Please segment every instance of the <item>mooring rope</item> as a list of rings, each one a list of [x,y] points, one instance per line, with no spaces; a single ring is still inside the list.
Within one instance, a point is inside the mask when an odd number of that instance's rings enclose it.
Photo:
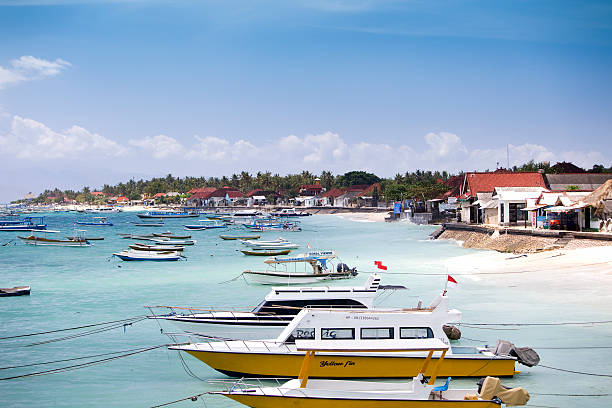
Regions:
[[[115,323],[128,322],[134,322],[146,319],[146,315],[142,315],[124,319],[118,320],[99,323],[80,326],[41,332],[31,333],[19,335],[12,336],[0,337],[0,340],[4,340],[11,339],[34,336],[67,331],[76,330],[86,328],[107,325]]]

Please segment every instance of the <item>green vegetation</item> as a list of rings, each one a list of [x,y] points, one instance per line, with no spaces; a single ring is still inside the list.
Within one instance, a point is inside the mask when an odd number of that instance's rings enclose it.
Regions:
[[[109,197],[124,196],[131,200],[139,200],[144,197],[151,198],[158,193],[177,192],[177,196],[159,198],[155,201],[162,203],[180,203],[181,199],[189,197],[188,190],[204,187],[231,187],[239,190],[245,194],[254,189],[279,192],[288,197],[297,197],[301,185],[313,184],[317,178],[325,189],[342,188],[358,185],[370,185],[380,182],[380,190],[377,186],[372,193],[374,200],[431,199],[441,195],[451,189],[446,183],[451,177],[464,175],[461,173],[454,175],[447,172],[417,170],[385,179],[364,171],[352,171],[336,176],[329,171],[324,171],[319,175],[304,171],[298,174],[291,174],[283,176],[269,172],[259,172],[253,175],[246,171],[226,177],[175,177],[170,174],[166,176],[149,180],[131,180],[113,186],[106,184],[99,190],[93,190],[88,186],[79,191],[54,189],[46,190],[30,202],[37,203],[61,203],[65,200],[75,200],[79,202],[101,205],[108,201]],[[512,171],[538,171],[542,170],[546,173],[559,173],[580,172],[597,173],[612,172],[612,168],[607,168],[602,165],[594,165],[591,169],[586,170],[567,162],[561,162],[551,166],[549,162],[536,163],[533,160],[520,166],[513,166]],[[91,191],[101,191],[106,195],[94,195]],[[572,189],[577,186],[568,186],[568,190]]]

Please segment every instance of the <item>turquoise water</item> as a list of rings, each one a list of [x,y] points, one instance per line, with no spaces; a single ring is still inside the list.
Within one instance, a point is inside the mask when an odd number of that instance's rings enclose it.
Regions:
[[[32,285],[32,296],[0,298],[0,337],[76,326],[127,318],[148,313],[143,305],[165,305],[203,307],[255,306],[269,290],[263,286],[248,286],[242,279],[224,283],[246,269],[262,268],[263,258],[244,256],[236,251],[242,244],[217,238],[221,230],[191,231],[198,244],[185,250],[188,260],[174,263],[126,262],[108,258],[114,252],[126,248],[130,241],[117,237],[117,232],[144,233],[169,229],[178,233],[187,220],[166,220],[167,228],[142,228],[129,225],[138,218],[130,213],[109,215],[114,227],[88,227],[88,235],[102,235],[107,238],[90,248],[32,247],[21,244],[0,247],[1,260],[0,286]],[[161,348],[148,352],[75,371],[0,382],[1,407],[148,407],[216,388],[203,380],[225,377],[187,355],[184,360],[199,379],[186,374],[176,352]],[[451,258],[473,252],[451,242],[426,240],[433,227],[351,221],[334,216],[313,216],[302,220],[303,232],[281,234],[286,238],[313,249],[335,249],[345,263],[362,271],[357,278],[338,285],[358,285],[366,280],[375,260],[382,260],[393,273],[410,272],[416,275],[383,275],[383,284],[402,284],[410,289],[386,299],[381,306],[414,306],[419,298],[426,304],[441,291],[445,277],[419,275],[430,273],[446,273],[444,263]],[[465,322],[533,322],[610,320],[612,299],[607,291],[583,281],[550,290],[546,285],[535,285],[525,276],[517,276],[511,281],[499,278],[475,279],[459,276],[460,289],[451,291],[451,305],[461,310]],[[505,338],[518,344],[537,347],[544,365],[612,375],[611,349],[579,349],[582,345],[607,346],[612,345],[612,325],[585,325],[581,326],[531,327],[504,331],[482,330],[463,327],[462,345],[494,344],[497,338]],[[44,345],[23,347],[33,341],[60,337],[72,332],[31,338],[1,341],[0,367],[71,358],[169,343],[154,321],[143,321],[126,328]],[[554,371],[542,367],[528,368],[521,366],[523,373],[503,383],[526,388],[532,395],[531,406],[565,407],[569,406],[604,407],[612,405],[612,397],[575,397],[535,395],[540,394],[611,394],[612,378],[584,376]],[[47,216],[48,227],[70,234],[73,222],[85,216],[75,214],[54,213]],[[206,396],[203,402],[186,401],[172,406],[192,406],[225,407],[239,405],[219,396]],[[0,371],[0,378],[81,363],[75,361],[64,363]],[[18,233],[0,233],[0,243],[5,243]],[[472,385],[474,380],[452,380],[455,385]],[[543,273],[544,278],[555,279],[555,271]],[[264,236],[273,240],[279,235],[268,231]],[[568,347],[577,349],[552,349],[548,347]]]

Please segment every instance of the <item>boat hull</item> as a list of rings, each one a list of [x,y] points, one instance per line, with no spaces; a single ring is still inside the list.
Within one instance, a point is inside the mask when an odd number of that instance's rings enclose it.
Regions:
[[[492,401],[476,400],[403,400],[381,399],[319,398],[312,398],[266,395],[255,395],[222,393],[222,395],[247,406],[255,408],[283,408],[287,407],[300,408],[370,408],[374,407],[381,408],[443,408],[460,408],[467,407],[490,408],[499,408],[501,405]]]
[[[283,321],[270,322],[266,325],[260,324],[253,324],[227,321],[223,322],[220,321],[216,322],[211,321],[207,322],[191,322],[187,320],[171,320],[158,318],[157,320],[166,328],[173,329],[178,329],[186,333],[222,338],[238,338],[246,340],[254,340],[260,338],[276,338],[290,321],[281,322]]]
[[[423,366],[425,357],[388,355],[378,355],[374,356],[342,354],[322,353],[316,355],[309,371],[309,378],[411,378],[417,375]],[[232,377],[297,377],[304,359],[304,353],[228,352],[200,350],[183,350],[218,371]],[[496,358],[460,356],[451,355],[444,358],[438,370],[438,377],[483,377],[487,376],[508,377],[515,375],[515,359],[494,357]],[[434,357],[425,374],[430,377],[439,360]]]
[[[220,235],[220,239],[221,238],[224,240],[252,240],[259,239],[260,237],[260,235],[250,236],[238,236],[224,235]]]
[[[252,250],[241,250],[241,251],[244,255],[255,256],[264,256],[268,257],[271,256],[286,255],[290,253],[291,251],[290,249],[286,249],[284,250],[277,250],[279,251],[269,250],[258,251]]]
[[[243,274],[248,280],[254,283],[266,285],[278,285],[276,284],[284,285],[301,284],[314,283],[328,280],[347,279],[354,277],[351,273],[345,274],[332,273],[316,274],[280,273],[272,273],[248,271],[244,271]]]

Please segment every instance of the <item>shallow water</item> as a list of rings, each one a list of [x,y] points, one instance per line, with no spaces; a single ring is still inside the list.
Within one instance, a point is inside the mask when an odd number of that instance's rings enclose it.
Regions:
[[[235,241],[223,241],[218,236],[223,230],[191,231],[198,244],[184,251],[189,260],[171,263],[125,262],[109,258],[112,253],[125,248],[131,241],[118,238],[117,232],[143,233],[170,230],[181,233],[186,220],[168,220],[165,228],[145,228],[131,226],[138,218],[131,213],[109,215],[114,227],[88,227],[88,235],[102,235],[107,238],[90,248],[65,248],[31,247],[21,244],[0,247],[2,263],[0,286],[32,285],[32,296],[0,299],[0,337],[77,326],[147,314],[144,304],[202,307],[253,306],[260,302],[269,289],[263,286],[249,286],[241,278],[224,284],[245,269],[263,268],[263,258],[242,256],[237,250],[242,245]],[[176,352],[159,349],[75,371],[0,382],[1,405],[9,407],[145,407],[175,400],[217,388],[202,380],[225,377],[191,357],[185,355],[185,361],[198,379],[186,373]],[[476,251],[461,248],[451,242],[426,240],[434,228],[401,223],[392,224],[357,222],[330,215],[302,218],[303,231],[280,235],[302,245],[300,252],[310,243],[312,249],[336,249],[345,264],[357,267],[361,274],[354,280],[337,282],[338,286],[362,284],[374,269],[373,260],[380,260],[390,268],[382,283],[406,285],[410,290],[386,298],[381,306],[414,306],[419,298],[426,304],[443,289],[448,259]],[[554,286],[554,291],[545,285],[546,279],[555,280],[555,271],[540,274],[537,286],[529,276],[515,276],[511,281],[500,277],[456,276],[460,288],[451,290],[451,305],[461,310],[464,322],[546,322],[607,320],[611,315],[609,294],[584,282]],[[461,345],[494,344],[497,338],[505,338],[521,346],[530,345],[537,349],[545,365],[595,373],[612,374],[612,349],[584,349],[580,346],[611,346],[612,325],[583,325],[577,326],[527,327],[509,330],[486,330],[463,327]],[[73,332],[14,340],[1,340],[0,367],[71,358],[170,343],[154,321],[143,321],[128,327],[65,341],[23,348],[30,342],[69,335]],[[526,388],[533,395],[529,405],[555,407],[606,407],[612,405],[612,397],[545,396],[540,394],[610,394],[611,378],[579,375],[555,371],[541,367],[529,368],[521,366],[522,374],[503,383]],[[86,217],[75,214],[52,213],[47,216],[48,227],[70,234],[75,220]],[[0,371],[0,378],[81,363],[80,361]],[[240,406],[220,396],[205,396],[204,402],[207,407]],[[18,233],[0,233],[0,243],[5,243]],[[475,380],[453,380],[453,384],[471,386]],[[171,406],[197,406],[203,402],[186,401]],[[266,232],[264,238],[275,239],[279,233]],[[470,265],[456,265],[464,270],[470,270]]]

